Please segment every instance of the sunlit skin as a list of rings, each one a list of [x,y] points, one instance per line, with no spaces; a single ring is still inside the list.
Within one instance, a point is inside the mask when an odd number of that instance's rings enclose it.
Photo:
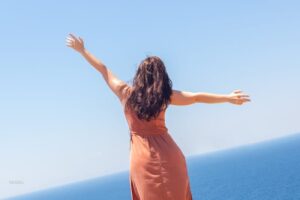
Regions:
[[[240,90],[235,90],[228,94],[218,94],[203,92],[192,92],[184,91],[174,90],[172,95],[170,104],[175,105],[183,106],[184,105],[190,105],[196,103],[207,103],[211,104],[216,103],[230,103],[236,105],[242,105],[247,102],[251,101],[249,95],[244,93]],[[84,41],[81,37],[77,37],[73,34],[69,34],[69,35],[66,39],[66,45],[79,53],[97,70],[101,73],[104,79],[109,87],[118,97],[120,100],[122,94],[120,93],[122,86],[126,85],[126,83],[120,79],[115,75],[98,59],[93,55],[85,48]]]

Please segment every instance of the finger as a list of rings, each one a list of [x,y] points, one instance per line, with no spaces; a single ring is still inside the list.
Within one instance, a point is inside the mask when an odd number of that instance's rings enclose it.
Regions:
[[[71,41],[66,41],[66,44],[73,44],[73,42]]]
[[[66,43],[73,43],[75,41],[71,40],[66,40]]]
[[[234,90],[234,93],[241,93],[243,91],[239,90]]]
[[[72,41],[68,41],[64,42],[67,43],[72,44]]]
[[[246,97],[237,97],[237,99],[250,99],[249,96],[244,96]]]
[[[244,102],[250,102],[252,100],[248,99],[243,99]]]
[[[66,42],[66,45],[73,45],[73,43],[71,42]]]
[[[68,44],[74,44],[74,41],[68,40],[65,42]]]
[[[77,41],[76,35],[75,37],[74,35],[70,33],[69,35],[76,41]]]
[[[84,43],[82,38],[80,36],[79,38],[80,42],[83,44]]]
[[[67,37],[66,40],[69,41],[73,41],[75,40],[69,37]]]
[[[75,42],[72,40],[66,40],[65,42],[71,43]]]
[[[238,97],[242,98],[243,97],[249,97],[249,95],[243,94],[239,94]]]
[[[246,98],[244,99],[239,99],[235,101],[238,103],[242,103],[249,102],[251,100]]]

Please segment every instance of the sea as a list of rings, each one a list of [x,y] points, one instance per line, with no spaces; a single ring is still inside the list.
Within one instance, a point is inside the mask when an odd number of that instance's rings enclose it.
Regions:
[[[300,133],[295,134],[291,134],[287,136],[253,144],[246,145],[208,153],[186,157],[193,198],[193,200],[300,200]],[[7,199],[12,200],[130,200],[129,174],[128,170],[114,174],[61,186],[42,190],[19,196]]]

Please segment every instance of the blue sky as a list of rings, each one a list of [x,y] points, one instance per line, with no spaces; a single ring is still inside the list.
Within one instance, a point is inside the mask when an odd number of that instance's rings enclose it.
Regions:
[[[140,61],[148,55],[159,55],[164,61],[173,84],[174,89],[196,92],[227,93],[239,88],[251,96],[251,102],[242,106],[227,104],[196,104],[188,106],[170,106],[166,114],[166,123],[169,131],[186,156],[193,155],[256,142],[299,132],[300,72],[299,52],[300,48],[300,5],[298,1],[129,1],[87,1],[83,2],[61,1],[8,1],[0,3],[1,44],[0,75],[0,111],[0,157],[1,161],[0,180],[0,197],[8,196],[52,186],[80,180],[128,169],[129,165],[129,132],[120,102],[107,86],[99,73],[78,54],[64,44],[69,32],[81,36],[85,41],[86,48],[103,61],[120,79],[130,82]],[[23,184],[10,184],[14,181],[21,181]]]

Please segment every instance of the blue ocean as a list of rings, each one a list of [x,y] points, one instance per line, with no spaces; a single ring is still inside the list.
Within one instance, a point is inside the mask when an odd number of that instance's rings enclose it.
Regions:
[[[186,157],[192,192],[194,200],[300,200],[300,134],[294,134],[286,137],[270,140],[263,142],[195,156]],[[25,195],[18,196],[14,198],[9,198],[12,200],[93,200],[130,200],[129,175],[128,170],[120,173],[58,187],[39,191]]]

